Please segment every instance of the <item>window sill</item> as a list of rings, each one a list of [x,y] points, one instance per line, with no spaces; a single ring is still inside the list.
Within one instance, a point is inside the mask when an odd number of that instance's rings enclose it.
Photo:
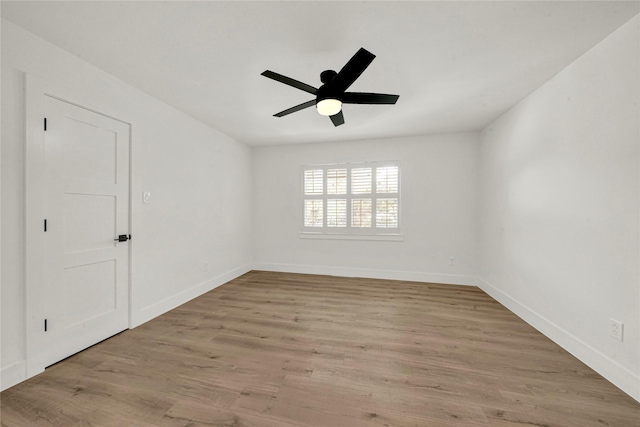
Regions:
[[[299,232],[299,238],[306,239],[336,240],[356,240],[379,241],[404,241],[404,236],[400,234],[380,234],[376,235],[358,234],[321,233],[305,232]]]

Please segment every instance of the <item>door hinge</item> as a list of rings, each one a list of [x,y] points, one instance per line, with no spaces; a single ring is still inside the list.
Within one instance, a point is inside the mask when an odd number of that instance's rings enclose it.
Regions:
[[[44,131],[47,131],[47,118],[44,118]]]
[[[44,219],[44,232],[47,232],[47,219]]]
[[[47,323],[48,323],[46,318],[45,320],[44,318],[44,331],[47,332],[48,327]]]

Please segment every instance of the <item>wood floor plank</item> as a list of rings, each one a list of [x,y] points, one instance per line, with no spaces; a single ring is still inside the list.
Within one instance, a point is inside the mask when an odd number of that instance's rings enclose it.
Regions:
[[[52,366],[42,374],[0,393],[0,415],[2,427],[60,426],[193,427],[206,426],[259,427],[463,427],[510,427],[514,426],[565,427],[640,427],[640,405],[476,287],[269,272],[252,271],[135,329],[124,332]]]

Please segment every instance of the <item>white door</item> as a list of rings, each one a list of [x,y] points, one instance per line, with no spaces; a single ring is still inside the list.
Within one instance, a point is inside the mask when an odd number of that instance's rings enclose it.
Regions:
[[[129,125],[45,95],[46,130],[44,134],[44,211],[46,220],[44,266],[43,329],[46,323],[44,361],[46,367],[129,327],[128,291],[129,241],[116,241],[119,235],[129,235]]]

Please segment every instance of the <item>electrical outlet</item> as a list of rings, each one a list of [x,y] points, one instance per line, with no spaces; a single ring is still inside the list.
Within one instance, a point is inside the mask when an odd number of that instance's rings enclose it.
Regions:
[[[143,191],[143,203],[150,203],[151,201],[151,192],[149,191]]]
[[[456,263],[456,258],[454,257],[450,257],[450,261],[449,264],[450,266],[454,266]]]
[[[611,336],[620,341],[623,341],[624,324],[621,322],[614,319],[610,319],[610,327],[611,325],[610,334]]]
[[[204,263],[203,270],[205,272],[207,272],[209,268],[209,263]]]

